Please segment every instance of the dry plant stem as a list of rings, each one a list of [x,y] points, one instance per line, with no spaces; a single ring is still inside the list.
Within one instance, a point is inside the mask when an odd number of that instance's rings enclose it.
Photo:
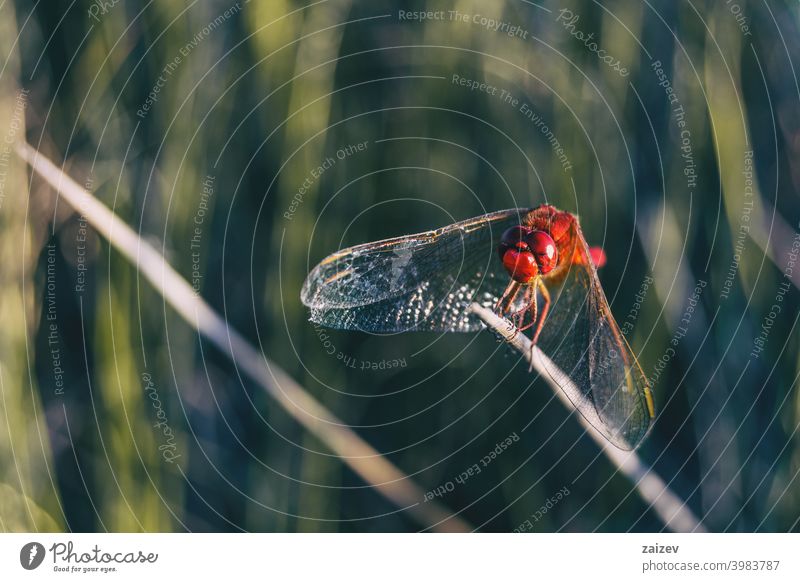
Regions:
[[[524,334],[518,333],[509,323],[490,310],[473,302],[471,309],[484,323],[507,341],[511,346],[522,354],[529,363],[549,385],[565,406],[571,411],[575,411],[575,416],[619,472],[628,477],[644,500],[670,530],[677,532],[704,532],[705,529],[683,500],[673,492],[657,474],[647,464],[643,462],[635,451],[623,451],[610,444],[582,415],[577,412],[563,390],[553,382],[545,366],[556,367],[538,347],[531,349],[531,341]]]
[[[134,265],[186,322],[220,350],[282,406],[285,411],[316,436],[379,493],[410,514],[425,528],[446,532],[471,531],[470,526],[434,501],[423,502],[425,492],[407,476],[329,411],[279,367],[259,352],[234,329],[195,292],[188,282],[169,265],[161,253],[141,238],[107,207],[75,182],[59,168],[26,143],[17,143],[17,152],[37,174],[53,187],[72,208],[82,213],[97,232]]]

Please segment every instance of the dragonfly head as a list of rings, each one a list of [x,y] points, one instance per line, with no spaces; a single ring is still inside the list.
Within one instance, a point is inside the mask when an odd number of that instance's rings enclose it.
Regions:
[[[552,237],[546,232],[523,226],[516,226],[506,230],[503,234],[498,248],[499,256],[511,278],[520,283],[527,283],[533,280],[539,275],[544,275],[550,272],[557,264],[558,256],[556,245]]]

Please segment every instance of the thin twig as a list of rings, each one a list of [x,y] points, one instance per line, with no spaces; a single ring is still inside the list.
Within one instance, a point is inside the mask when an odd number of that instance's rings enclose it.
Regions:
[[[636,451],[624,451],[615,447],[577,411],[575,416],[614,466],[633,483],[641,496],[670,530],[677,532],[703,532],[705,529],[683,499],[674,493],[649,465],[642,461]],[[535,345],[531,351],[531,341],[523,334],[517,332],[508,322],[477,303],[473,303],[471,309],[490,328],[505,339],[511,346],[522,354],[528,362],[548,384],[566,407],[574,412],[574,407],[564,391],[552,380],[551,374],[546,370],[555,368],[555,364]],[[571,391],[579,394],[578,388],[573,386]]]
[[[186,322],[227,356],[281,405],[285,411],[316,436],[379,493],[412,516],[424,527],[439,531],[453,532],[470,531],[471,526],[434,501],[424,502],[424,491],[405,474],[336,417],[278,366],[253,347],[195,292],[188,282],[173,268],[157,250],[139,236],[113,212],[27,143],[17,143],[17,153],[34,171],[53,187],[73,209],[82,213],[95,230],[134,265]]]

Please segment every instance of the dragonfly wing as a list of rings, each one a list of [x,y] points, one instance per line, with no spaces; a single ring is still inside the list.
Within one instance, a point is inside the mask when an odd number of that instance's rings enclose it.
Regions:
[[[479,319],[467,310],[472,301],[491,307],[508,284],[509,279],[495,253],[503,231],[520,223],[528,209],[513,209],[493,213],[454,224],[434,231],[351,247],[328,257],[313,269],[302,286],[301,299],[311,310],[311,320],[329,327],[376,332],[396,332],[412,330],[465,332],[480,330],[483,326]]]
[[[651,425],[655,414],[648,382],[636,358],[613,318],[582,234],[577,224],[575,258],[557,294],[553,296],[553,304],[537,344],[549,359],[544,365],[551,377],[564,391],[581,414],[612,443],[620,449],[632,450],[643,440]]]

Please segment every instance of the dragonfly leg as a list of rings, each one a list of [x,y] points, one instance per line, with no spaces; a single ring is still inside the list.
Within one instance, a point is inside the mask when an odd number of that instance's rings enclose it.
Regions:
[[[539,319],[539,321],[532,339],[532,345],[536,344],[543,327],[551,305],[551,297],[548,289],[541,279],[537,279],[537,285],[539,290],[542,295],[543,301],[543,305]]]
[[[494,311],[501,316],[506,314],[506,313],[515,299],[521,286],[518,282],[512,280],[506,288],[502,295],[499,299],[495,306]]]
[[[510,318],[514,318],[516,320],[514,322],[517,327],[521,326],[524,320],[524,316],[526,313],[529,307],[531,299],[530,298],[530,286],[524,286],[521,302],[522,307],[509,315]]]
[[[532,299],[529,307],[531,314],[531,322],[527,325],[520,329],[524,331],[529,328],[535,324],[537,320],[538,312],[538,303],[537,296],[535,288],[531,288],[531,295]],[[533,353],[535,342],[532,342],[530,349],[531,353],[529,372],[533,371]],[[537,281],[537,285],[541,281]]]
[[[528,312],[532,301],[535,301],[535,294],[532,294],[532,287],[527,284],[524,288],[522,302],[522,307],[518,310],[512,313],[509,317],[513,320],[515,327],[514,334],[511,339],[516,338],[516,334],[530,326],[530,325],[523,327],[526,313]]]
[[[519,326],[519,331],[524,331],[530,328],[536,323],[538,311],[538,303],[535,288],[531,286],[527,288],[528,297],[528,301],[522,311],[523,318],[519,321],[521,325],[524,320],[524,316],[525,312],[530,312],[531,316],[531,320],[528,324]]]

